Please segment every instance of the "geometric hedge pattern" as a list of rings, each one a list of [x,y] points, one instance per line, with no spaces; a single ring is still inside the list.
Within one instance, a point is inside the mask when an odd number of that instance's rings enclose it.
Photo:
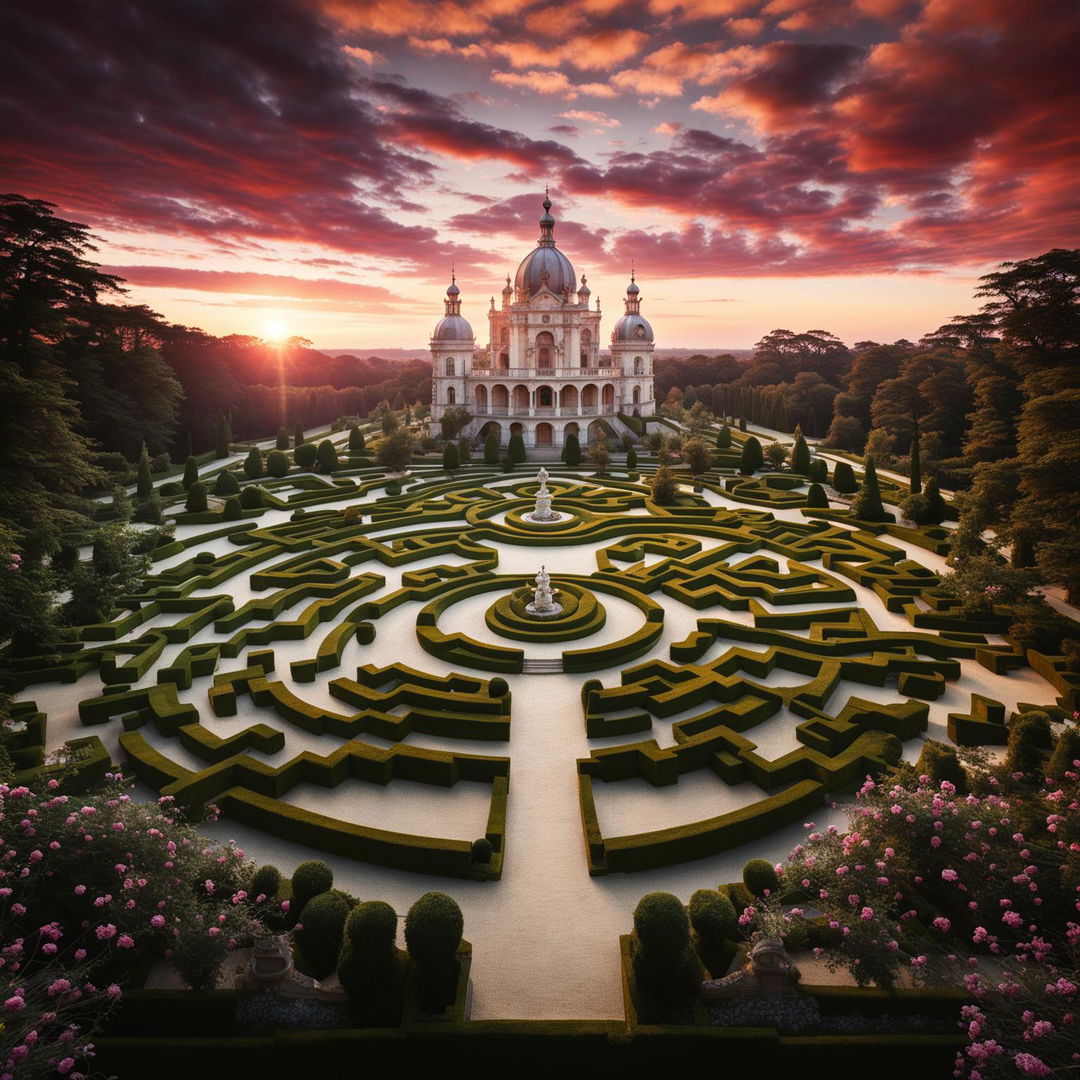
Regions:
[[[699,495],[683,495],[675,508],[653,505],[645,485],[625,479],[555,478],[549,486],[563,521],[542,527],[530,524],[536,481],[475,473],[462,480],[428,479],[386,496],[385,480],[358,468],[327,482],[314,477],[271,484],[268,506],[293,510],[290,520],[261,524],[264,508],[226,525],[217,511],[179,516],[203,531],[155,552],[155,562],[169,559],[111,622],[86,627],[59,659],[21,661],[23,686],[98,672],[104,689],[79,705],[84,782],[109,764],[94,728],[116,727],[126,771],[183,804],[216,803],[226,815],[319,850],[406,870],[490,881],[502,872],[512,759],[483,749],[511,739],[513,682],[536,671],[581,672],[582,721],[588,738],[606,741],[577,763],[579,804],[589,874],[645,870],[713,854],[800,820],[835,792],[899,759],[902,743],[927,730],[928,702],[940,697],[968,658],[999,674],[1030,661],[1065,696],[1076,690],[1055,663],[987,642],[1002,627],[996,619],[962,620],[931,572],[888,541],[894,537],[941,552],[944,531],[850,522],[842,511],[803,510],[804,521],[779,520],[771,510],[806,505],[789,477],[720,480],[703,486],[743,506],[715,506]],[[347,822],[292,805],[282,798],[302,782],[332,789],[348,779],[382,786],[405,780],[452,789],[460,781],[478,781],[491,791],[485,829],[491,856],[465,840],[410,834]],[[708,770],[718,784],[751,784],[760,796],[733,812],[667,829],[620,836],[601,835],[595,786],[639,779],[662,788],[697,770]],[[572,617],[561,654],[538,662],[529,656],[535,635],[510,613],[508,596],[529,582],[500,572],[497,545],[536,546],[554,570],[560,548],[588,544],[595,553],[594,573],[562,576]],[[409,605],[419,646],[453,668],[436,675],[395,661],[393,642],[380,639],[381,618]],[[1002,742],[1007,718],[1001,704],[974,694],[969,713],[950,715],[949,735],[963,744]],[[789,716],[798,747],[772,761],[758,753],[754,728],[777,716]],[[627,601],[641,617],[616,639],[590,647],[589,634],[604,623],[603,595]],[[17,712],[28,721],[16,762],[29,770],[40,764],[47,720],[23,702]],[[441,626],[454,606],[483,593],[493,606],[474,632],[447,631]],[[873,590],[911,629],[881,631],[857,601],[856,585]],[[695,630],[661,650],[657,646],[673,604],[697,613]],[[245,700],[259,721],[221,737],[203,720],[235,716]],[[889,704],[839,692],[842,683],[897,688]],[[283,754],[289,730],[318,738],[325,751]],[[280,670],[274,647],[310,639],[311,648]],[[452,740],[453,751],[420,748],[405,741],[413,732]],[[304,693],[325,672],[333,707]],[[669,739],[639,738],[671,717]],[[345,670],[342,657],[358,653],[366,662]],[[196,550],[225,539],[225,555]]]

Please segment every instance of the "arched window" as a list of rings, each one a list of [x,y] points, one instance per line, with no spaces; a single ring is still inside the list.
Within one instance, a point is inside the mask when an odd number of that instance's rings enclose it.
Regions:
[[[583,368],[588,368],[589,364],[591,348],[591,332],[587,327],[581,330],[580,365]]]
[[[445,374],[448,376],[455,376],[455,361],[453,357],[447,357],[445,361]]]
[[[454,387],[447,387],[447,403],[452,406],[456,404],[456,392]]]
[[[644,361],[642,357],[636,356],[634,359],[634,375],[640,375],[644,374]]]
[[[537,348],[537,367],[546,368],[552,366],[552,358],[554,351],[554,337],[549,331],[542,331],[537,336],[536,342]]]

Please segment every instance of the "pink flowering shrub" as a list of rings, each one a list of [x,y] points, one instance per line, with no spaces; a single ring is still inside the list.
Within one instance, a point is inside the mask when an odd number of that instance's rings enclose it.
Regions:
[[[4,1002],[0,1040],[0,1075],[31,1076],[53,1071],[77,1079],[84,1074],[89,1038],[116,999],[133,954],[146,948],[168,956],[192,987],[210,986],[228,950],[255,929],[250,908],[240,902],[253,870],[235,846],[211,847],[192,824],[181,821],[167,798],[156,804],[135,803],[116,778],[101,791],[77,796],[58,795],[55,786],[36,791],[0,783],[0,1002]]]
[[[978,755],[968,756],[970,794],[960,795],[948,780],[936,785],[907,767],[890,780],[866,782],[850,812],[849,832],[813,831],[790,856],[779,887],[823,911],[837,947],[824,953],[831,966],[848,966],[859,985],[892,986],[905,968],[918,978],[932,968],[955,966],[976,1000],[964,1015],[970,1042],[957,1064],[957,1075],[983,1080],[993,1076],[1042,1076],[1056,1070],[1080,1070],[1080,1025],[1077,1021],[1080,947],[1080,764],[1040,784],[981,764]]]

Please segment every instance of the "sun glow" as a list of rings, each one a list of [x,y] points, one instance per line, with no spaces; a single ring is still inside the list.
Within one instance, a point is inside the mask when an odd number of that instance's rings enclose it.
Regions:
[[[263,325],[263,339],[269,342],[280,342],[284,340],[287,333],[287,329],[283,320],[279,319],[270,319]]]

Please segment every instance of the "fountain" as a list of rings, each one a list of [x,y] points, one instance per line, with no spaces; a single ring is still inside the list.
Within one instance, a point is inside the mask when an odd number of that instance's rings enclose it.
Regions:
[[[536,497],[534,510],[522,518],[526,521],[542,524],[550,524],[563,520],[565,515],[551,509],[551,495],[546,485],[549,475],[542,465],[537,475],[537,479],[540,485]]]
[[[534,593],[534,600],[526,606],[525,610],[531,617],[539,619],[553,619],[562,613],[562,605],[553,600],[549,577],[543,565],[535,578],[536,586]]]

